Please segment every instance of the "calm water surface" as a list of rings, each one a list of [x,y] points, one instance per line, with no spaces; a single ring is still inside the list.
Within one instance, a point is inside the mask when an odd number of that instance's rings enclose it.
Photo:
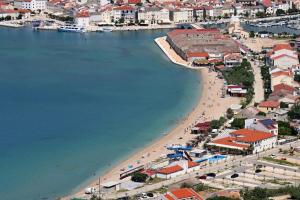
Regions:
[[[24,199],[28,200],[51,199],[67,194],[92,178],[94,173],[100,173],[138,149],[154,140],[173,126],[181,118],[191,110],[199,97],[200,80],[196,73],[170,63],[153,41],[154,38],[165,34],[165,31],[124,32],[79,34],[50,32],[34,32],[30,29],[12,29],[0,28],[0,192],[0,198],[6,200],[15,200]]]

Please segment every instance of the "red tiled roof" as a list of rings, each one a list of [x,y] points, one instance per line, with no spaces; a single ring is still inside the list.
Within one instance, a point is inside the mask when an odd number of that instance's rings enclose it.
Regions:
[[[190,188],[179,188],[181,189],[176,189],[169,192],[171,193],[169,193],[171,197],[176,197],[174,198],[180,200],[183,199],[187,199],[200,200],[204,200],[203,198],[192,189]]]
[[[278,84],[274,86],[274,92],[281,90],[286,90],[292,92],[296,91],[295,90],[295,88],[291,86],[287,85],[283,83],[279,84]]]
[[[236,142],[233,138],[229,137],[225,137],[223,138],[214,140],[210,143],[220,144],[223,145],[236,147],[241,148],[247,148],[250,146],[246,144],[242,144],[236,143]]]
[[[89,17],[89,13],[85,11],[86,12],[80,12],[76,14],[76,17]]]
[[[165,197],[167,200],[176,200],[168,194],[166,194]]]
[[[271,74],[273,77],[285,75],[286,76],[291,76],[291,72],[289,71],[277,71],[279,72],[275,72]]]
[[[168,32],[169,37],[170,36],[174,36],[180,34],[188,34],[201,33],[206,32],[219,33],[221,32],[217,29],[212,28],[210,29],[178,29]]]
[[[141,3],[141,0],[128,0],[128,4],[136,4]]]
[[[273,51],[276,51],[284,49],[291,50],[293,50],[291,46],[289,45],[291,44],[287,44],[286,43],[282,44],[278,44],[273,47]]]
[[[278,108],[280,106],[280,102],[276,101],[264,101],[260,103],[259,106],[259,107],[263,107]]]
[[[192,161],[188,161],[188,168],[192,168],[198,166],[200,165],[197,163]]]
[[[249,142],[251,143],[252,142],[260,141],[265,139],[273,137],[274,135],[271,133],[260,131],[248,129],[240,129],[231,133],[232,135],[241,136],[243,137],[237,137],[237,139],[238,141]]]
[[[160,174],[170,174],[183,170],[183,168],[181,166],[177,165],[173,166],[160,169],[158,172]]]
[[[271,0],[263,0],[262,2],[263,6],[267,8],[272,6],[272,4]]]
[[[134,8],[130,6],[126,5],[122,5],[122,6],[115,7],[114,10],[134,10]]]
[[[205,58],[209,57],[209,54],[206,52],[187,52],[187,57],[205,57]]]
[[[298,60],[297,59],[299,58],[295,57],[285,54],[280,54],[280,55],[273,57],[270,59],[274,60],[284,57],[288,57],[294,59]]]

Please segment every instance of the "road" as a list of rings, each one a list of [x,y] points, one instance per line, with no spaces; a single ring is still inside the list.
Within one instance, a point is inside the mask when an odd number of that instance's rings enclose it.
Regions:
[[[263,82],[261,74],[261,70],[259,66],[255,62],[251,61],[250,62],[253,69],[254,77],[255,81],[254,82],[254,86],[253,84],[255,94],[252,102],[251,105],[254,105],[255,102],[258,103],[264,100],[264,93]]]

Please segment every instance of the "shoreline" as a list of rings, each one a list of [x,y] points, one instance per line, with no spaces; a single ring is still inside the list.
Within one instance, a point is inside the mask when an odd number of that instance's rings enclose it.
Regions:
[[[198,122],[203,122],[208,120],[217,119],[225,114],[226,110],[232,104],[239,103],[239,98],[228,97],[226,98],[221,98],[221,90],[223,86],[223,81],[217,78],[217,72],[211,72],[206,68],[197,68],[197,72],[199,75],[202,83],[200,89],[201,93],[197,102],[191,112],[175,124],[168,133],[159,137],[151,143],[143,148],[137,150],[123,160],[119,162],[100,176],[101,184],[112,181],[118,181],[119,179],[120,169],[124,168],[126,169],[128,165],[133,165],[133,168],[149,163],[157,159],[162,155],[167,154],[168,150],[164,147],[167,145],[174,144],[184,144],[196,136],[190,133],[191,128]],[[72,194],[62,198],[63,199],[67,199],[87,197],[84,193],[84,188],[91,187],[99,188],[99,177],[87,184],[81,187]],[[173,63],[192,69],[196,69],[188,66],[187,63],[181,63],[176,61],[176,57],[172,57],[172,55],[179,56],[174,54],[171,49],[164,48],[161,42],[159,46]],[[140,163],[135,163],[138,159]]]

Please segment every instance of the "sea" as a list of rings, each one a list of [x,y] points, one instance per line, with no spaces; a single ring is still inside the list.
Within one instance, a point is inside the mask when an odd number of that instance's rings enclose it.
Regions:
[[[169,60],[154,42],[155,38],[166,34],[167,30],[136,31],[103,33],[61,33],[54,31],[34,31],[30,27],[18,29],[6,28],[0,28],[0,200],[51,200],[69,194],[94,179],[117,163],[163,135],[192,110],[201,95],[201,79],[198,73],[173,64]]]

